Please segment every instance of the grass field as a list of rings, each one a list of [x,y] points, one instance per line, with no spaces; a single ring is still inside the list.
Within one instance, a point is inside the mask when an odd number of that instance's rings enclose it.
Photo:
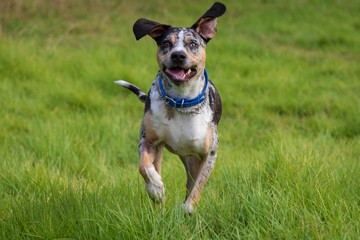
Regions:
[[[166,189],[166,201],[162,208],[152,203],[146,194],[144,183],[138,171],[138,138],[143,106],[134,95],[114,84],[115,80],[124,79],[148,90],[157,72],[156,45],[150,37],[136,42],[132,32],[132,25],[140,16],[176,26],[191,26],[213,3],[202,0],[197,1],[143,0],[134,2],[109,0],[48,1],[44,0],[0,0],[0,239],[292,239],[360,239],[360,1],[321,0],[259,1],[224,1],[229,10],[219,19],[218,33],[207,47],[207,73],[219,90],[223,103],[223,116],[219,126],[220,146],[216,166],[202,195],[197,213],[190,217],[183,213],[179,207],[185,195],[185,171],[180,161],[173,155],[165,152],[163,164],[163,178]]]

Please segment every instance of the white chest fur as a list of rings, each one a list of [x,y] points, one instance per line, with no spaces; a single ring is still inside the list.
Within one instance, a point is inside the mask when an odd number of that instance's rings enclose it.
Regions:
[[[169,108],[161,98],[157,91],[152,91],[151,96],[152,101],[151,104],[151,115],[152,127],[158,137],[158,142],[164,143],[167,148],[171,151],[182,156],[196,155],[203,154],[205,143],[209,133],[209,124],[211,124],[212,116],[212,111],[208,106],[204,106],[201,110],[199,114],[188,114],[179,112],[175,109]]]

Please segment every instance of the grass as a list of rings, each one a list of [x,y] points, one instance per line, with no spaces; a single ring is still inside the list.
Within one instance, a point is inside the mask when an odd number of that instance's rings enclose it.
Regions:
[[[138,135],[143,107],[134,95],[113,84],[113,80],[124,79],[148,90],[157,71],[155,42],[149,38],[136,42],[132,32],[132,25],[137,18],[144,17],[178,26],[189,26],[212,4],[206,1],[163,1],[159,0],[138,2],[86,0],[72,1],[0,1],[0,233],[1,239],[307,239],[360,239],[360,233],[360,56],[360,19],[358,15],[360,1],[225,1],[229,11],[219,19],[218,35],[209,43],[207,51],[207,71],[221,94],[224,109],[219,128],[220,146],[215,169],[203,192],[197,212],[190,218],[178,208],[185,195],[185,172],[181,163],[174,155],[165,152],[163,164],[163,178],[166,188],[166,202],[162,208],[152,203],[146,194],[143,182],[138,171]]]

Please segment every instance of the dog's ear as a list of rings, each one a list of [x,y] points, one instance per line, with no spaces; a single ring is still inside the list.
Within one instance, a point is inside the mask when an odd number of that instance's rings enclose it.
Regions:
[[[159,38],[161,36],[166,32],[169,27],[172,27],[169,25],[162,24],[143,18],[139,18],[135,23],[133,27],[133,31],[137,41],[146,35],[150,35],[153,39],[157,41]]]
[[[215,2],[211,8],[201,17],[199,19],[195,24],[193,24],[192,28],[196,30],[203,39],[207,42],[211,40],[215,35],[217,30],[216,28],[217,24],[217,17],[221,16],[225,13],[226,9],[225,5],[224,4],[219,2]]]

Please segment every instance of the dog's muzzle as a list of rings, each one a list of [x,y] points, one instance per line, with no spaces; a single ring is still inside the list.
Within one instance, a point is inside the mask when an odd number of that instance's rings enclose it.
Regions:
[[[163,70],[167,77],[177,85],[184,83],[196,75],[197,71],[196,68],[188,68],[184,67],[185,63],[186,63],[187,57],[186,53],[183,51],[175,51],[170,55],[171,65],[172,66],[165,67]]]
[[[176,64],[182,65],[185,61],[187,57],[186,53],[183,51],[174,51],[174,52],[170,54],[172,55],[170,57],[172,62]]]

